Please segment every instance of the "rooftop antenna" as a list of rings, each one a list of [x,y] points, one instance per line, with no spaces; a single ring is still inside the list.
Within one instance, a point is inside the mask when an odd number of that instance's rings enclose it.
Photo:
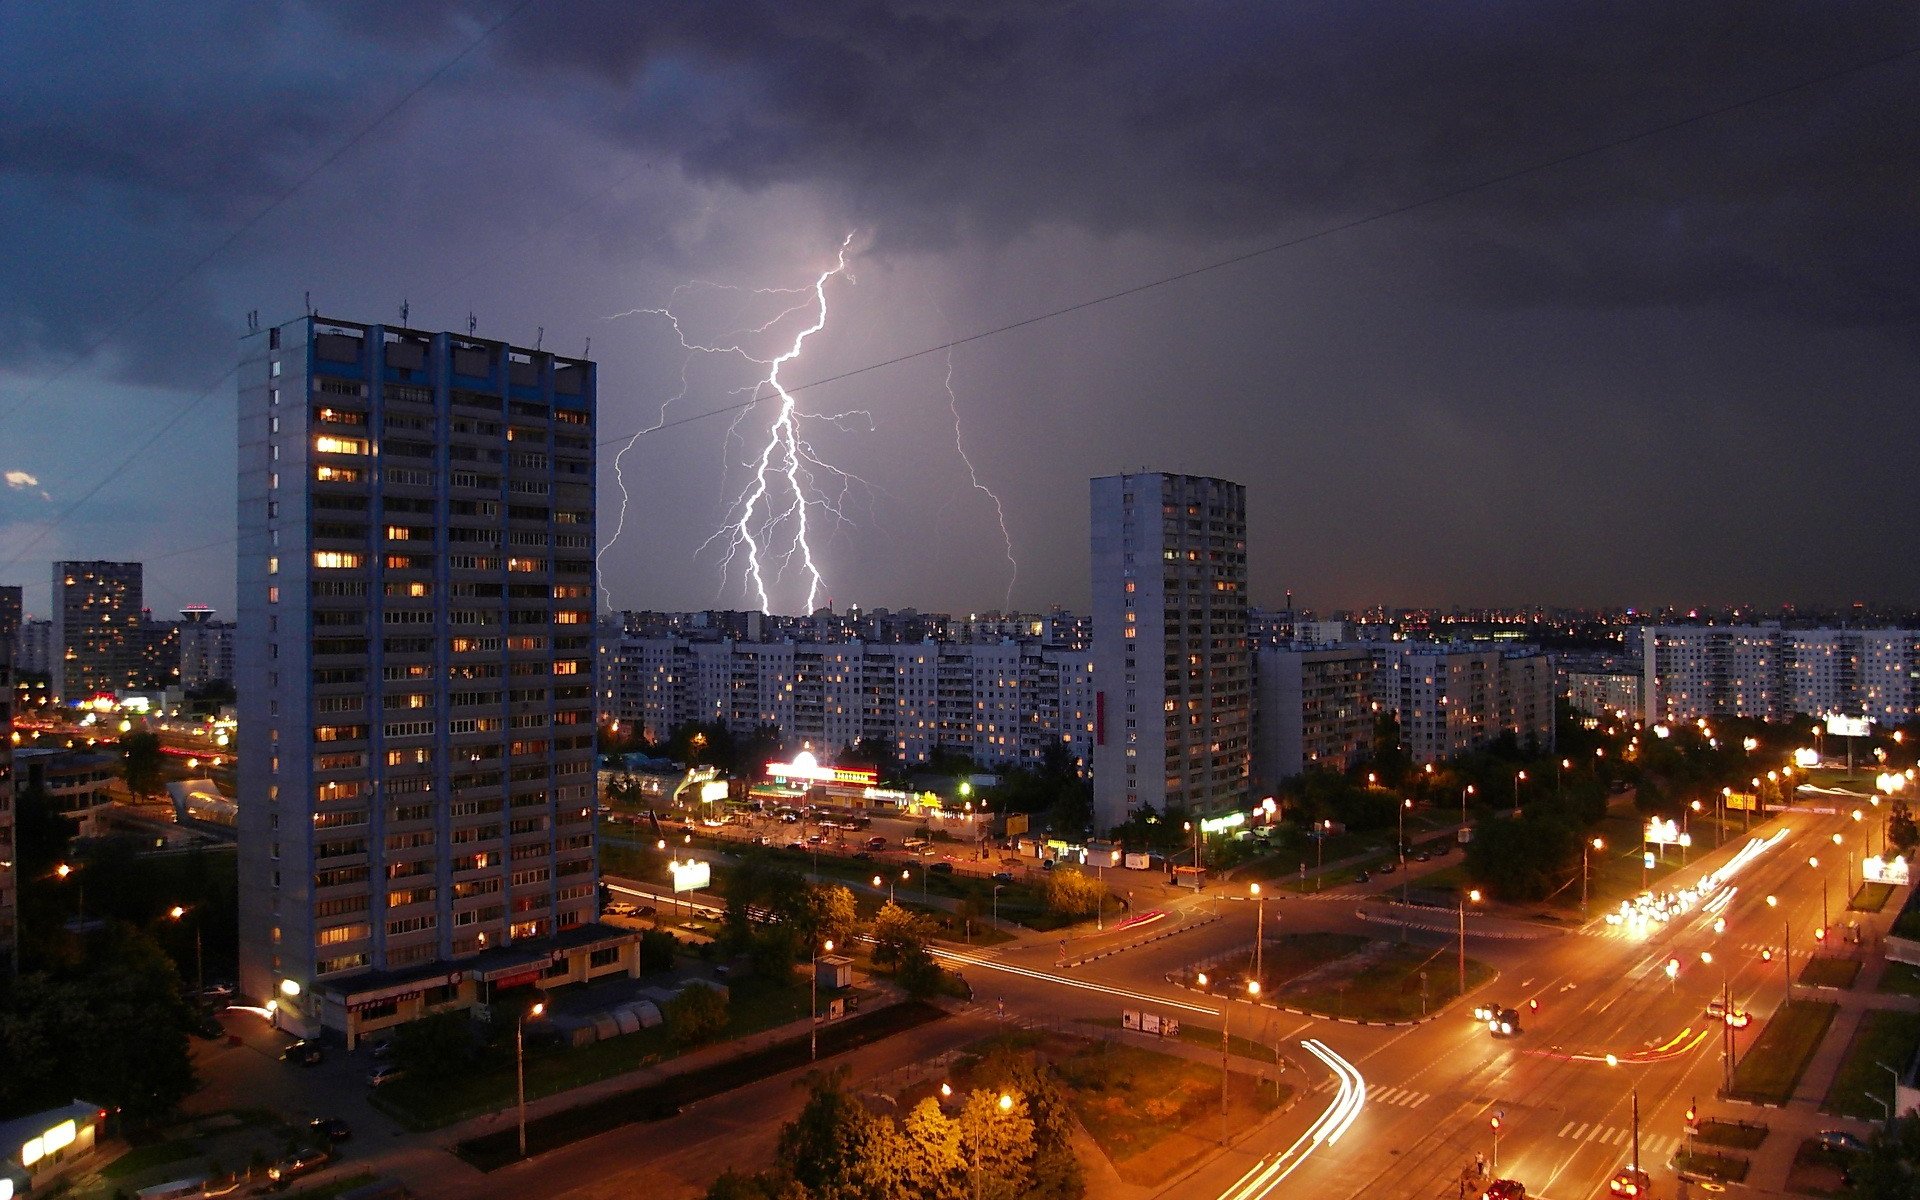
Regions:
[[[470,311],[468,323],[469,333],[470,337],[475,334],[477,327],[477,317]]]
[[[257,332],[259,329],[259,311],[257,309],[248,311],[246,319],[249,332]]]
[[[402,327],[406,327],[409,321],[410,307],[408,300],[403,298],[400,307],[400,320]]]
[[[536,340],[536,351],[540,350],[542,345],[544,334],[544,326],[537,327]]]
[[[309,317],[316,315],[311,301],[311,292],[308,290],[303,292],[304,302],[306,312]]]
[[[591,340],[589,336],[586,340],[585,346],[582,357],[584,359],[590,359],[591,345]]]

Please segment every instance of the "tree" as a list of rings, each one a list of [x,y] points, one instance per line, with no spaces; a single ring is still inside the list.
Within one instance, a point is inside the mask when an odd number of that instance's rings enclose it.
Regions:
[[[1911,861],[1915,846],[1920,844],[1920,825],[1916,824],[1909,801],[1896,797],[1891,803],[1886,836]]]
[[[433,1015],[399,1026],[394,1037],[394,1063],[398,1068],[416,1079],[435,1080],[450,1078],[472,1060],[474,1047],[473,1019],[465,1011],[450,1011]]]
[[[14,980],[0,1001],[0,1078],[0,1111],[27,1112],[67,1103],[77,1095],[121,1112],[137,1128],[163,1121],[196,1086],[186,1042],[191,1013],[181,994],[180,978],[173,965],[153,940],[132,926],[117,923],[90,938],[76,962]]]
[[[894,747],[887,739],[878,737],[865,737],[842,751],[838,757],[839,764],[843,766],[863,766],[873,769],[883,782],[894,782],[900,780],[902,774],[899,759]]]
[[[970,1195],[967,1165],[960,1142],[958,1124],[944,1112],[935,1098],[927,1096],[910,1110],[903,1123],[903,1132],[909,1149],[904,1174],[908,1194],[920,1200],[966,1200]]]
[[[1527,812],[1521,818],[1497,817],[1480,821],[1467,848],[1466,865],[1469,876],[1498,900],[1513,902],[1534,901],[1547,897],[1578,873],[1582,832],[1576,822],[1559,811],[1544,810]]]
[[[857,911],[853,893],[842,884],[814,885],[808,890],[808,927],[805,932],[806,940],[815,945],[823,945],[826,940],[832,940],[838,945],[845,947],[857,920]]]
[[[123,777],[129,792],[136,801],[156,796],[164,792],[164,781],[162,773],[162,751],[158,735],[150,730],[141,729],[125,734],[120,741]]]
[[[1024,1096],[1010,1090],[975,1089],[968,1094],[957,1119],[959,1142],[966,1147],[973,1193],[985,1200],[1025,1200],[1033,1194],[1033,1162],[1036,1152],[1035,1127]],[[1010,1102],[1003,1106],[1000,1101],[1003,1096]]]
[[[728,1001],[714,988],[696,983],[685,987],[664,1005],[663,1014],[670,1036],[680,1045],[693,1045],[709,1040],[725,1030],[728,1020]]]
[[[898,965],[909,950],[924,950],[925,944],[932,935],[932,927],[926,918],[894,903],[890,899],[877,913],[871,925],[871,935],[874,940],[872,959],[877,966],[889,967]]]
[[[912,943],[901,950],[895,972],[896,981],[913,997],[924,998],[938,993],[943,986],[945,973],[922,943]]]
[[[642,932],[639,943],[639,953],[642,972],[649,973],[671,969],[679,947],[678,939],[668,932],[660,929],[650,929]]]
[[[777,1155],[798,1183],[816,1200],[889,1200],[905,1193],[900,1186],[905,1177],[909,1150],[895,1122],[871,1112],[846,1090],[845,1069],[813,1076],[808,1100],[799,1115],[781,1131]]]
[[[1063,867],[1047,873],[1043,887],[1044,902],[1051,912],[1068,916],[1080,916],[1095,913],[1105,894],[1104,884],[1078,870]]]

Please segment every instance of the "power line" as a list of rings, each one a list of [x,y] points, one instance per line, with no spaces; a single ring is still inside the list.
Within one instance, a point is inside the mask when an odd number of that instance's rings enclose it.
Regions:
[[[1868,60],[1600,143],[1241,253],[921,349],[786,388],[793,393],[841,381],[1089,309],[1340,234],[1648,139],[1920,54],[1920,45]],[[759,405],[765,397],[755,397],[600,441],[602,447]]]
[[[485,42],[492,34],[528,7],[535,0],[519,0],[510,10],[480,31],[466,46],[373,117],[344,142],[231,231],[220,242],[184,268],[122,318],[1,413],[0,425],[37,398],[75,367],[87,361],[168,296],[295,195],[299,191]]]
[[[59,512],[11,556],[0,564],[0,572],[13,566],[77,510],[118,478],[137,459],[191,413],[219,391],[238,373],[237,364],[229,369],[215,383],[180,407],[159,427],[89,489]]]

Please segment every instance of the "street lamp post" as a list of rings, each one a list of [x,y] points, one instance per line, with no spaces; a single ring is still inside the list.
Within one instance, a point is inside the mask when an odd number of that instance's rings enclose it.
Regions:
[[[1466,988],[1465,949],[1465,918],[1466,906],[1469,900],[1477,904],[1481,899],[1483,894],[1477,889],[1461,894],[1459,905],[1458,983],[1458,996],[1464,996]]]
[[[1790,916],[1783,911],[1783,934],[1782,953],[1785,978],[1785,989],[1783,1005],[1791,1003],[1792,996],[1791,947],[1791,929]],[[1778,907],[1778,897],[1769,893],[1765,900],[1769,907]]]
[[[1822,912],[1823,916],[1822,929],[1824,930],[1830,926],[1827,879],[1824,873],[1821,877],[1822,893]],[[1810,856],[1808,860],[1809,867],[1817,871],[1821,865],[1817,856]]]
[[[1603,839],[1596,837],[1582,844],[1582,892],[1581,911],[1583,920],[1587,918],[1589,899],[1589,850],[1604,850],[1605,844]]]
[[[196,919],[194,926],[196,973],[196,993],[204,993],[205,989],[202,932],[200,922]],[[186,907],[175,905],[168,912],[169,918],[177,922],[182,921],[189,911]]]
[[[1636,1081],[1631,1090],[1632,1118],[1632,1126],[1631,1145],[1632,1153],[1631,1169],[1637,1173],[1641,1171],[1640,1158],[1639,1113]],[[1611,1067],[1619,1067],[1619,1060],[1614,1054],[1610,1053],[1606,1055],[1606,1063]]]
[[[992,909],[994,924],[997,929],[998,926],[997,907],[998,895],[1001,889],[1007,885],[1004,884],[994,884],[992,891]]]
[[[1254,978],[1256,982],[1263,979],[1264,911],[1264,897],[1260,884],[1256,882],[1251,885],[1251,891],[1256,901],[1257,912],[1256,931],[1256,939],[1254,949]]]
[[[1413,806],[1412,798],[1405,798],[1398,810],[1398,836],[1397,849],[1398,863],[1401,874],[1402,902],[1406,901],[1407,892],[1406,863],[1406,846],[1404,828],[1405,812]]]
[[[1520,795],[1520,785],[1528,778],[1525,769],[1516,770],[1514,778],[1514,801],[1515,815],[1519,814],[1521,808]]]
[[[814,952],[811,963],[810,996],[811,1021],[810,1026],[810,1061],[817,1061],[817,1034],[819,1021],[818,1014],[818,966],[822,953],[832,953],[834,946],[832,939],[826,939],[823,950]]]
[[[544,1002],[535,1004],[517,1017],[515,1042],[516,1054],[516,1076],[518,1143],[519,1157],[523,1159],[527,1156],[526,1107],[524,1076],[524,1026],[528,1017],[539,1018],[544,1012]]]
[[[1471,783],[1464,787],[1462,794],[1461,825],[1464,829],[1468,822],[1468,800],[1474,794],[1475,788]]]

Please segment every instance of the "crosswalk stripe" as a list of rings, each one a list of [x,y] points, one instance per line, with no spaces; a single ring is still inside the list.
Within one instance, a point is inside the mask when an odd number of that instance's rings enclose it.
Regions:
[[[1569,1132],[1574,1126],[1573,1122],[1569,1121],[1558,1131],[1557,1137],[1566,1138]]]
[[[1591,1123],[1581,1123],[1578,1128],[1571,1136],[1573,1140],[1585,1140],[1586,1135],[1591,1126]]]

